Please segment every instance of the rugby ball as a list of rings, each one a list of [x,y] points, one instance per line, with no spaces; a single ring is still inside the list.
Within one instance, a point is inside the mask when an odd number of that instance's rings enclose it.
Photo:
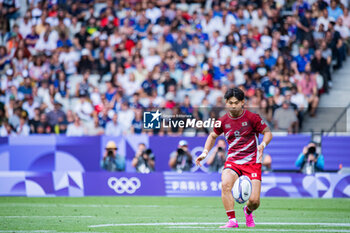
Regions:
[[[240,176],[235,182],[232,190],[235,201],[241,204],[246,202],[247,201],[248,201],[252,191],[252,184],[250,179],[246,176]]]

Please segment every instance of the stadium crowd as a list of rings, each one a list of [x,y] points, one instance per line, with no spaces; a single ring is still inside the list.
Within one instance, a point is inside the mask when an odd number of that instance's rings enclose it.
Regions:
[[[332,85],[332,71],[340,68],[348,53],[350,19],[347,0],[299,0],[290,2],[285,0],[229,1],[175,1],[165,0],[95,1],[91,0],[79,1],[30,1],[26,4],[19,0],[0,0],[0,6],[0,125],[0,136],[38,134],[65,134],[69,136],[138,134],[146,132],[142,126],[143,110],[153,108],[165,109],[173,113],[183,113],[200,119],[215,115],[219,107],[224,107],[223,95],[228,88],[237,86],[244,90],[247,96],[246,107],[258,112],[273,129],[296,134],[301,128],[304,114],[315,116],[320,94],[328,92]],[[147,133],[164,134],[183,134],[182,129],[174,128],[168,131],[164,129]]]

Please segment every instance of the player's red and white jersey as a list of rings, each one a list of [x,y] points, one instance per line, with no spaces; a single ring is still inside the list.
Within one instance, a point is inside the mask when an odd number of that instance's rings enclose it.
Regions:
[[[238,118],[233,118],[228,112],[218,120],[221,121],[221,126],[214,128],[214,132],[218,135],[221,135],[223,132],[228,144],[228,158],[232,161],[237,164],[251,164],[258,163],[257,158],[257,154],[258,138],[259,134],[267,127],[266,123],[263,121],[259,115],[244,109],[242,114]]]

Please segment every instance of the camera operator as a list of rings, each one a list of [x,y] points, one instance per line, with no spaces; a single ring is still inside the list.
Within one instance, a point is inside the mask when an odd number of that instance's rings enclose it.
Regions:
[[[190,171],[190,170],[192,166],[192,156],[188,150],[188,145],[187,141],[183,140],[181,140],[178,145],[178,147],[176,151],[174,151],[170,154],[169,167],[174,171],[180,172],[180,173],[184,171]]]
[[[125,169],[125,157],[121,156],[122,155],[117,154],[117,147],[114,141],[109,141],[106,146],[104,155],[102,160],[101,161],[101,168],[108,171],[124,171]]]
[[[324,158],[322,154],[320,154],[316,153],[316,144],[315,142],[311,142],[306,146],[304,147],[302,152],[299,156],[295,163],[296,166],[299,167],[301,172],[308,175],[313,174],[318,171],[322,171],[324,168]]]
[[[132,166],[136,168],[137,172],[144,173],[149,173],[153,171],[154,171],[155,162],[154,159],[154,154],[153,154],[151,149],[147,149],[145,144],[144,143],[140,143],[138,147],[138,151],[136,152],[135,156],[132,161]]]
[[[224,139],[219,139],[217,145],[214,149],[213,153],[212,154],[209,158],[207,162],[207,163],[209,166],[209,171],[214,172],[219,172],[221,173],[224,167],[227,155],[226,148],[226,144]]]

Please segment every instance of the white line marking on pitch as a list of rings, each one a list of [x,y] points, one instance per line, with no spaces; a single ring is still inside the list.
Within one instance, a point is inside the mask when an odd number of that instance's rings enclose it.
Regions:
[[[258,229],[258,231],[269,232],[301,232],[299,231],[308,232],[342,232],[346,233],[350,232],[350,230],[345,230],[327,229],[308,230],[300,229]],[[216,228],[212,228],[202,227],[180,226],[174,226],[172,227],[166,227],[169,229],[199,229],[209,231],[222,231],[222,229]],[[243,229],[235,228],[234,231],[247,231],[247,229]]]
[[[205,223],[197,222],[182,222],[177,223],[171,222],[166,222],[162,223],[129,223],[113,224],[109,224],[91,225],[87,227],[94,228],[100,227],[119,226],[170,226],[180,226],[201,225],[215,225],[226,224],[222,222]],[[287,223],[286,222],[282,223],[272,222],[262,222],[260,223],[255,223],[258,225],[292,225],[311,226],[315,225],[320,226],[335,226],[350,227],[350,223],[323,223],[325,222],[319,223],[295,223],[291,222]]]
[[[60,217],[71,218],[91,218],[94,216],[0,216],[0,218],[56,218]]]
[[[325,222],[319,223],[304,223],[298,222],[300,223],[292,222],[289,223],[285,222],[280,222],[282,223],[276,222],[263,222],[261,223],[257,223],[255,224],[262,225],[306,225],[310,226],[314,225],[329,226],[337,226],[350,227],[350,223],[323,223]]]
[[[58,232],[54,230],[0,230],[1,233],[7,233],[7,232],[11,233],[16,232],[16,233],[20,232],[29,233],[39,233],[54,232]]]
[[[50,232],[55,233],[58,231],[54,230],[0,230],[0,233],[45,233]],[[87,232],[74,232],[77,233],[109,233],[107,232],[98,232],[91,231]],[[63,232],[59,231],[59,233],[72,233],[70,232]]]
[[[142,207],[153,207],[157,208],[161,206],[157,205],[118,205],[98,204],[52,204],[46,203],[48,204],[42,203],[0,203],[0,207],[16,206],[33,207],[78,207],[88,207],[95,208],[108,207],[106,208],[113,207],[118,207],[116,208],[124,207],[126,208],[133,207],[137,208]]]

